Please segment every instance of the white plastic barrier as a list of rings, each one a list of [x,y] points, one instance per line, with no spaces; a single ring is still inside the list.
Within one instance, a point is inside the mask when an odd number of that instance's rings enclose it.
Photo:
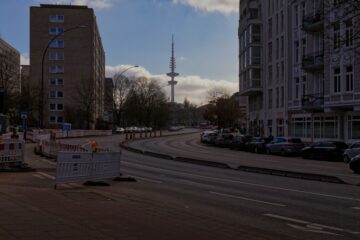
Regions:
[[[93,181],[102,179],[106,179],[115,178],[120,176],[120,170],[121,152],[96,153],[72,152],[59,152],[57,158],[56,172],[55,185],[60,184],[69,182],[88,181]]]
[[[75,145],[62,143],[58,142],[50,141],[40,141],[39,144],[40,147],[41,145],[41,153],[45,156],[53,158],[56,158],[57,154],[61,151],[74,152],[86,152],[87,150],[82,148],[80,145]]]
[[[23,141],[12,140],[8,140],[0,144],[0,169],[2,165],[6,165],[10,164],[14,165],[18,164],[19,165],[24,162],[25,145]]]

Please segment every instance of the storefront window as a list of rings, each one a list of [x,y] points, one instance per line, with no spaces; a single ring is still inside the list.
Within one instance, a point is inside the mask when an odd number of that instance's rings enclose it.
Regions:
[[[360,116],[349,116],[348,119],[348,135],[350,139],[360,139]]]

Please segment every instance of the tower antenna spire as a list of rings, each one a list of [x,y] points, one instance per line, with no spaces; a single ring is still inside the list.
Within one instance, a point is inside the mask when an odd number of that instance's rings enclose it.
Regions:
[[[172,33],[172,45],[170,61],[170,71],[172,72],[167,73],[167,77],[168,75],[171,79],[168,83],[171,87],[171,103],[174,103],[175,87],[175,86],[177,83],[177,81],[175,81],[175,77],[179,76],[179,74],[175,72],[176,66],[175,52],[174,45],[175,47],[174,40],[174,36]]]

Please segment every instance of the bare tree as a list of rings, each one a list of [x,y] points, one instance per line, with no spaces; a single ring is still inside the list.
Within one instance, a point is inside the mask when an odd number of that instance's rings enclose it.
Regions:
[[[123,112],[125,111],[124,106],[129,93],[131,89],[131,85],[132,85],[130,80],[119,73],[116,73],[113,78],[114,83],[113,94],[114,107],[115,117],[114,122],[117,122],[118,125],[123,125]]]
[[[207,91],[207,99],[209,102],[210,103],[215,103],[218,98],[227,96],[228,98],[230,95],[228,89],[222,87],[215,86],[211,88]]]

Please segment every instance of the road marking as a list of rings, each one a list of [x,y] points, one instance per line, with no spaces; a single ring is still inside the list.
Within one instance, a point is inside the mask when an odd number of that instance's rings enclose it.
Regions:
[[[44,177],[38,174],[32,174],[33,176],[41,179],[46,179]]]
[[[360,210],[360,207],[352,207],[352,209],[356,210]]]
[[[149,182],[156,183],[160,184],[164,182],[160,181],[147,178],[136,176],[132,175],[130,175],[136,179],[139,179],[143,181]]]
[[[37,173],[49,179],[54,180],[55,180],[55,177],[51,175],[41,172],[39,172]]]
[[[246,182],[235,180],[219,178],[200,175],[187,173],[178,171],[169,170],[167,169],[154,167],[146,166],[140,164],[132,163],[125,161],[122,162],[122,163],[129,166],[134,165],[138,166],[141,168],[157,170],[161,169],[162,171],[170,173],[173,173],[185,176],[190,176],[197,177],[210,180],[225,182],[237,183],[240,184],[252,186],[264,188],[283,191],[300,193],[324,197],[340,199],[360,202],[360,198],[354,198],[341,196],[311,192],[293,189],[278,187],[260,184],[258,184]]]
[[[254,199],[238,196],[222,193],[214,192],[210,192],[211,194],[227,197],[233,198],[240,199],[253,202],[266,204],[280,207],[286,207],[286,205],[277,203],[268,202],[260,200]]]
[[[287,224],[287,225],[296,229],[309,232],[313,232],[326,234],[335,235],[341,235],[333,232],[329,232],[329,231],[343,232],[349,233],[355,235],[356,235],[360,234],[360,232],[358,232],[341,228],[325,225],[316,223],[312,223],[304,220],[287,217],[269,213],[265,214],[262,214],[265,216],[290,222],[306,225],[304,226],[300,226],[288,223]],[[330,230],[326,231],[323,229]]]
[[[43,161],[51,165],[56,166],[56,163],[52,161],[42,158],[40,158],[42,162]]]

